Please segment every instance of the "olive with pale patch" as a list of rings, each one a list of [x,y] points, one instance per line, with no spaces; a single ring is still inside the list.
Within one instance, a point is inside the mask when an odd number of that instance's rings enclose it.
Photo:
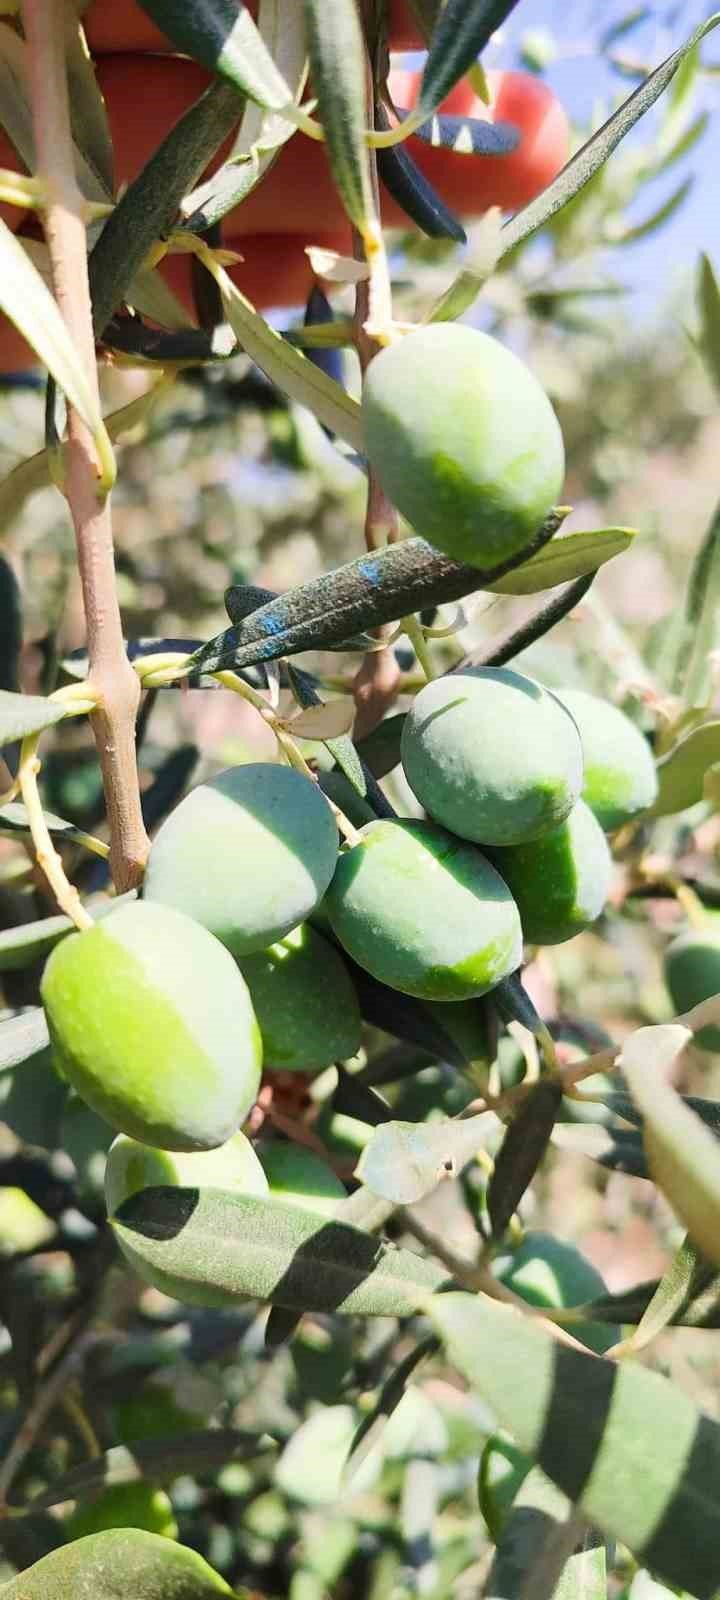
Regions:
[[[638,728],[617,706],[585,691],[565,689],[554,691],[576,721],[582,745],[584,764],[583,797],[605,832],[613,832],[654,804],[658,790],[657,771],[650,746]]]
[[[55,948],[46,966],[41,988],[55,1059],[76,1093],[113,1128],[151,1145],[179,1151],[208,1150],[225,1142],[246,1119],[258,1093],[262,1043],[247,986],[232,956],[207,930],[178,912],[156,904],[132,901],[87,930],[71,935]]]

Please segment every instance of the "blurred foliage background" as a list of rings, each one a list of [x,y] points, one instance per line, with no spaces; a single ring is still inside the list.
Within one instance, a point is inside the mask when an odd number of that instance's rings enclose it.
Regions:
[[[478,1593],[489,1546],[476,1489],[477,1458],[494,1427],[483,1406],[431,1359],[419,1368],[392,1424],[349,1486],[339,1484],[340,1465],[355,1426],[413,1342],[412,1328],[311,1316],[288,1348],[264,1347],[264,1314],[188,1310],[145,1287],[112,1259],[102,1223],[102,1171],[108,1132],[90,1113],[49,1090],[51,1071],[40,1056],[33,1076],[0,1078],[0,1443],[13,1439],[36,1361],[73,1317],[84,1327],[64,1388],[19,1467],[12,1494],[26,1497],[96,1449],[214,1425],[247,1429],[250,1439],[238,1458],[218,1471],[182,1470],[163,1493],[117,1502],[120,1521],[138,1515],[202,1552],[234,1584],[299,1600],[331,1595],[384,1600]],[[567,446],[570,526],[630,525],[639,529],[632,549],[602,570],[580,609],[522,660],[549,683],[586,685],[631,708],[648,730],[660,725],[671,679],[673,639],[688,569],[716,506],[720,439],[717,393],[694,342],[702,315],[700,271],[686,233],[676,233],[690,171],[711,210],[714,173],[707,122],[719,70],[692,61],[640,131],[541,237],[502,264],[477,301],[472,318],[523,351],[557,405]],[[281,589],[362,552],[363,480],[308,414],[286,403],[241,356],[161,385],[149,415],[121,444],[115,520],[121,600],[128,637],[206,638],[226,625],[222,591],[233,581]],[[671,1015],[659,972],[663,937],[680,919],[673,900],[626,900],[622,861],[613,906],[597,929],[540,955],[527,972],[528,988],[572,1048],[578,1022],[618,1039],[632,1027]],[[654,1187],[569,1149],[556,1149],[521,1207],[522,1223],[579,1245],[613,1291],[661,1274],[681,1233]],[[63,657],[83,639],[71,533],[61,498],[48,487],[22,502],[3,527],[2,552],[19,580],[23,607],[22,688],[48,692]],[[239,759],[273,757],[272,739],[248,707],[216,690],[149,696],[142,717],[141,778],[148,794],[164,775],[171,791]],[[47,806],[80,826],[98,828],[100,780],[89,731],[74,723],[49,740],[42,777]],[[619,100],[638,69],[637,40],[652,49],[646,27],[689,30],[688,8],[640,8],[594,28],[578,6],[576,34]],[[655,829],[658,871],[671,864],[720,887],[718,816],[703,804]],[[393,260],[398,317],[415,316],[443,290],[456,267],[456,247],[398,236]],[[662,1336],[651,1357],[717,1418],[720,1364],[713,1334],[683,1328]],[[43,444],[43,396],[30,381],[0,384],[2,477]],[[70,1506],[0,1526],[1,1578],[83,1528]],[[388,1096],[399,1117],[459,1109],[473,1092],[449,1067],[428,1066]],[[41,914],[42,896],[20,844],[0,839],[0,927]],[[471,1182],[443,1186],[415,1211],[436,1234],[471,1242],[482,1189]],[[528,602],[485,596],[468,606],[449,652],[469,649],[527,612]],[[498,1440],[485,1459],[485,1511],[499,1517],[518,1479],[513,1447]],[[563,47],[551,26],[514,32],[497,57],[551,68]],[[106,410],[125,404],[148,387],[148,371],[117,367],[102,376]],[[720,1077],[714,1058],[688,1050],[682,1090],[718,1096]],[[655,275],[638,318],[633,251],[651,238]],[[9,1009],[35,1000],[38,973],[5,974],[4,1003]],[[349,682],[360,660],[325,656],[313,664],[334,683]],[[619,1563],[613,1592],[624,1593],[633,1574]],[[471,232],[468,256],[483,250],[481,223]],[[677,273],[673,242],[681,236],[687,270]],[[603,118],[594,102],[577,141]],[[89,867],[86,886],[103,888],[102,866]],[[340,289],[333,305],[347,313],[349,291]],[[346,381],[355,388],[359,378],[348,357]],[[347,1128],[345,1159],[359,1134]],[[390,778],[395,800],[411,803]]]

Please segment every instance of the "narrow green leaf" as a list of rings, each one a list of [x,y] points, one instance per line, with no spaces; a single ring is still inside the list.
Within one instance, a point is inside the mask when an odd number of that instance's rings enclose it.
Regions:
[[[524,1600],[529,1574],[533,1576],[533,1595],[541,1600],[540,1567],[549,1544],[559,1536],[573,1514],[572,1503],[536,1466],[524,1478],[504,1526],[486,1586],[486,1594],[494,1600]],[[542,1596],[556,1600],[607,1600],[605,1547],[599,1535],[587,1532],[579,1550],[566,1553],[559,1539],[559,1566],[561,1570],[548,1573],[549,1582],[542,1590]]]
[[[130,286],[153,245],[172,231],[183,197],[196,184],[220,145],[235,127],[244,105],[231,83],[213,83],[180,118],[121,197],[92,250],[89,265],[95,332],[100,337],[116,308],[124,301]]]
[[[237,288],[222,267],[213,271],[223,296],[226,315],[240,346],[272,381],[294,400],[308,407],[323,424],[358,451],[363,448],[360,406],[337,384],[272,328]]]
[[[665,201],[640,222],[627,227],[608,225],[605,229],[605,240],[617,246],[624,246],[635,243],[651,235],[675,214],[686,198],[692,188],[694,181],[693,175],[683,180]]]
[[[4,690],[0,690],[0,747],[40,731],[57,723],[66,715],[66,708],[60,703],[43,697],[12,693]]]
[[[682,693],[685,706],[689,709],[705,704],[710,698],[712,683],[712,664],[709,657],[717,641],[718,623],[718,602],[720,598],[720,504],[715,509],[692,563],[686,591],[683,624],[678,642],[672,686]]]
[[[59,941],[75,928],[72,919],[62,914],[0,931],[0,972],[25,968],[49,953]]]
[[[261,1200],[233,1192],[159,1187],[146,1189],[126,1202],[111,1220],[116,1231],[151,1270],[169,1274],[181,1290],[185,1284],[195,1292],[207,1285],[215,1304],[220,1295],[229,1306],[248,1296],[296,1310],[341,1311],[346,1314],[401,1316],[412,1314],[448,1274],[410,1251],[384,1246],[358,1229],[335,1223],[275,1200]]]
[[[562,1100],[562,1091],[559,1084],[544,1080],[537,1083],[531,1090],[508,1129],[497,1157],[487,1193],[487,1204],[494,1237],[502,1236],[545,1155]]]
[[[292,101],[292,93],[272,58],[245,4],[237,5],[236,0],[140,0],[142,8],[179,49],[230,83],[241,93],[267,109],[280,111]]]
[[[687,1228],[691,1238],[710,1261],[720,1264],[720,1150],[716,1139],[664,1078],[662,1069],[671,1064],[693,1035],[677,1023],[639,1029],[625,1042],[619,1061],[632,1095],[644,1116],[643,1136],[652,1175]]]
[[[697,289],[697,299],[700,316],[700,324],[698,346],[710,376],[720,393],[720,287],[708,254],[701,252],[698,268]]]
[[[657,762],[658,795],[648,814],[654,816],[674,814],[694,805],[703,798],[705,778],[709,768],[720,761],[720,720],[713,720],[693,729]]]
[[[464,1119],[422,1124],[412,1122],[390,1121],[377,1128],[361,1154],[355,1174],[374,1194],[397,1205],[414,1204],[432,1191],[441,1182],[455,1177],[458,1171],[472,1159],[498,1124],[493,1112]]]
[[[538,1323],[482,1297],[451,1293],[432,1296],[425,1310],[446,1345],[450,1359],[488,1403],[519,1445],[594,1525],[627,1545],[634,1555],[671,1582],[688,1587],[698,1600],[713,1600],[720,1580],[720,1505],[716,1491],[720,1466],[720,1426],[698,1411],[694,1403],[669,1381],[635,1363],[615,1363],[587,1355],[558,1342]]]
[[[252,1458],[262,1451],[263,1443],[260,1435],[231,1428],[215,1428],[206,1430],[146,1439],[112,1447],[96,1458],[81,1463],[62,1475],[25,1506],[29,1515],[72,1499],[82,1500],[88,1495],[112,1487],[143,1481],[159,1484],[169,1483],[179,1475],[212,1473],[231,1462]]]
[[[94,436],[102,430],[102,417],[86,373],[57,305],[40,275],[7,225],[0,220],[0,309],[16,327],[54,378]]]
[[[293,122],[274,112],[266,113],[254,101],[250,101],[227,159],[214,175],[194,189],[183,199],[181,209],[187,232],[204,233],[244,200],[266,176],[283,146],[296,130]],[[257,12],[257,27],[265,45],[291,90],[294,102],[299,103],[305,85],[307,67],[302,7],[291,0],[260,0]]]
[[[366,94],[367,73],[365,45],[355,0],[335,0],[328,6],[325,0],[304,0],[307,42],[314,91],[317,96],[334,182],[347,215],[363,237],[378,227],[371,175],[369,149],[365,135],[367,123]]]
[[[62,819],[49,812],[44,812],[45,821],[52,836],[61,838],[65,841],[79,844],[103,854],[107,853],[107,847],[102,847],[102,842],[95,839],[73,824]],[[16,801],[0,805],[0,834],[30,834],[30,828],[26,809],[23,803]]]
[[[377,1400],[371,1411],[366,1414],[355,1431],[345,1464],[344,1479],[353,1484],[357,1470],[381,1437],[388,1420],[400,1404],[405,1394],[408,1381],[423,1359],[438,1349],[438,1339],[433,1333],[415,1345],[384,1381]]]
[[[518,0],[447,0],[444,8],[440,13],[434,29],[420,87],[419,108],[429,113],[444,100],[457,81],[464,76],[513,9]]]
[[[195,1552],[164,1537],[133,1528],[117,1528],[86,1536],[60,1547],[14,1578],[0,1589],[1,1600],[86,1600],[151,1600],[212,1600],[219,1594],[230,1596],[232,1592],[226,1582]]]
[[[637,1352],[649,1345],[665,1327],[676,1321],[679,1312],[687,1306],[700,1265],[705,1269],[705,1263],[698,1248],[686,1235],[661,1279],[653,1296],[643,1313],[627,1346]]]
[[[575,579],[595,570],[630,547],[636,535],[636,530],[622,527],[610,527],[585,531],[560,532],[530,560],[503,578],[488,586],[491,592],[512,595],[532,594]]]
[[[503,231],[504,255],[541,227],[574,197],[595,174],[634,125],[651,107],[672,81],[687,56],[720,21],[720,13],[715,13],[697,28],[687,42],[674,52],[649,75],[637,89],[569,161],[558,176],[538,197],[523,208],[507,223]]]
[[[387,191],[402,208],[410,221],[430,238],[449,238],[461,243],[468,242],[465,230],[434,189],[402,144],[376,151],[378,176]],[[391,125],[380,101],[375,106],[375,126],[384,131]]]
[[[98,84],[92,59],[89,52],[82,27],[70,7],[65,17],[65,53],[74,140],[90,163],[109,199],[115,193],[113,144],[105,103]]]
[[[490,208],[474,227],[471,250],[464,260],[462,268],[448,288],[432,306],[424,318],[424,322],[453,321],[462,316],[473,304],[485,283],[494,273],[502,252],[502,213],[499,206]]]
[[[406,713],[399,712],[385,719],[364,739],[358,742],[358,753],[376,779],[382,779],[399,764],[401,739]]]
[[[314,1508],[337,1508],[344,1498],[342,1482],[343,1467],[356,1429],[356,1414],[350,1405],[324,1406],[305,1419],[290,1437],[275,1469],[275,1482],[290,1499]],[[365,1456],[349,1493],[371,1490],[377,1482],[382,1464],[380,1451],[376,1448]],[[307,1470],[309,1462],[313,1463],[312,1471]]]
[[[49,1043],[49,1034],[44,1012],[41,1007],[34,1007],[28,1010],[0,1020],[0,1072],[5,1072],[23,1063],[47,1047]]]
[[[383,622],[396,621],[410,613],[484,589],[522,561],[517,557],[485,571],[452,561],[419,537],[410,537],[380,551],[367,554],[290,591],[252,613],[244,622],[216,637],[193,656],[193,667],[209,672],[242,667],[311,649],[324,649],[361,631],[370,630]],[[543,546],[556,530],[562,517],[552,512],[533,542],[534,550]]]

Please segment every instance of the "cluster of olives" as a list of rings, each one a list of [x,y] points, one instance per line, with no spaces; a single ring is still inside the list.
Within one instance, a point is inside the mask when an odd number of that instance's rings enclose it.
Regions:
[[[109,1211],[136,1189],[157,1182],[233,1184],[260,1194],[270,1189],[308,1205],[335,1205],[344,1192],[331,1170],[304,1151],[272,1142],[257,1156],[239,1131],[256,1100],[262,1066],[311,1072],[355,1054],[361,1038],[360,1006],[344,955],[386,986],[460,1016],[460,1003],[487,993],[521,964],[523,943],[567,940],[600,915],[607,893],[611,860],[602,827],[615,828],[652,802],[656,777],[648,747],[622,713],[585,694],[558,696],[513,670],[472,669],[431,682],[417,697],[403,727],[402,760],[407,777],[429,820],[388,819],[365,821],[353,842],[341,849],[335,815],[319,785],[290,767],[261,763],[237,767],[194,789],[161,827],[151,851],[141,900],[123,904],[98,924],[59,943],[47,964],[42,989],[57,1065],[83,1100],[121,1136],[112,1147],[106,1175]]]

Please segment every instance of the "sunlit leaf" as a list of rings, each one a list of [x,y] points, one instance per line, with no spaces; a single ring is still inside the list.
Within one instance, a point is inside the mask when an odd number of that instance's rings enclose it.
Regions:
[[[639,1029],[625,1042],[619,1061],[632,1095],[644,1116],[643,1136],[652,1175],[687,1228],[691,1238],[709,1260],[720,1265],[720,1150],[716,1139],[664,1078],[663,1069],[673,1061],[691,1037],[690,1031],[674,1023]]]
[[[292,94],[271,56],[245,4],[238,7],[234,0],[140,0],[143,9],[180,50],[228,81],[244,95],[270,110],[280,110],[292,102]]]
[[[0,931],[0,972],[24,968],[49,953],[60,940],[73,930],[74,924],[69,917],[59,915]]]
[[[455,84],[468,70],[513,9],[518,0],[447,0],[434,28],[420,86],[419,107],[430,111],[443,101]]]
[[[420,1200],[441,1182],[454,1177],[485,1143],[490,1134],[497,1126],[497,1119],[492,1112],[465,1119],[423,1124],[410,1122],[390,1121],[376,1129],[361,1155],[354,1173],[373,1193],[398,1205],[410,1205]]]
[[[355,714],[354,702],[350,697],[344,696],[331,701],[312,706],[293,717],[290,724],[293,734],[305,739],[328,742],[348,733],[352,727]]]
[[[488,1403],[515,1440],[593,1525],[627,1545],[634,1555],[671,1582],[688,1587],[698,1600],[713,1600],[720,1576],[720,1510],[716,1490],[720,1465],[720,1426],[701,1413],[686,1395],[666,1379],[636,1363],[612,1363],[561,1344],[539,1323],[482,1297],[451,1293],[436,1295],[428,1302],[427,1315],[446,1345],[450,1360]]]
[[[232,1595],[229,1585],[197,1553],[167,1538],[135,1528],[117,1528],[86,1536],[58,1548],[11,1580],[1,1589],[2,1600],[85,1600],[123,1600],[131,1595],[134,1600],[213,1600],[218,1595]]]
[[[47,728],[60,721],[66,714],[66,708],[62,703],[38,696],[18,694],[0,689],[0,747]]]
[[[650,815],[663,816],[683,811],[703,798],[705,776],[709,768],[720,761],[720,720],[713,720],[694,728],[657,762],[658,795],[650,811]]]
[[[49,371],[92,433],[100,434],[103,425],[98,403],[80,357],[54,298],[9,227],[0,218],[0,309],[16,327]]]
[[[521,1600],[528,1573],[534,1574],[533,1593],[541,1600],[541,1596],[558,1600],[607,1600],[605,1547],[599,1535],[586,1532],[581,1549],[566,1551],[559,1536],[573,1513],[572,1503],[536,1466],[524,1478],[503,1528],[487,1582],[486,1593],[494,1600]],[[558,1542],[558,1569],[546,1574],[546,1586],[541,1586],[540,1569],[550,1541]]]
[[[41,1007],[34,1007],[0,1021],[0,1072],[4,1072],[18,1066],[46,1048],[49,1043],[49,1034],[44,1013]]]
[[[105,103],[99,88],[92,59],[88,50],[83,30],[69,7],[65,16],[65,54],[74,138],[95,171],[109,198],[114,192],[114,164],[112,140]]]
[[[292,1309],[394,1316],[410,1315],[448,1274],[412,1252],[387,1247],[361,1231],[271,1199],[263,1201],[234,1191],[157,1188],[146,1189],[126,1202],[112,1218],[113,1227],[151,1271],[170,1275],[180,1291],[184,1284],[196,1294],[206,1286],[216,1305],[220,1297],[229,1306],[248,1296]]]
[[[637,530],[620,527],[610,527],[584,531],[576,530],[559,533],[530,560],[503,578],[488,586],[491,592],[516,595],[535,593],[575,579],[596,569],[629,548]]]
[[[308,48],[314,90],[317,95],[334,183],[347,215],[364,238],[369,228],[377,229],[377,218],[371,178],[369,150],[365,136],[367,121],[366,96],[366,51],[355,0],[334,0],[330,7],[325,0],[304,0]]]

